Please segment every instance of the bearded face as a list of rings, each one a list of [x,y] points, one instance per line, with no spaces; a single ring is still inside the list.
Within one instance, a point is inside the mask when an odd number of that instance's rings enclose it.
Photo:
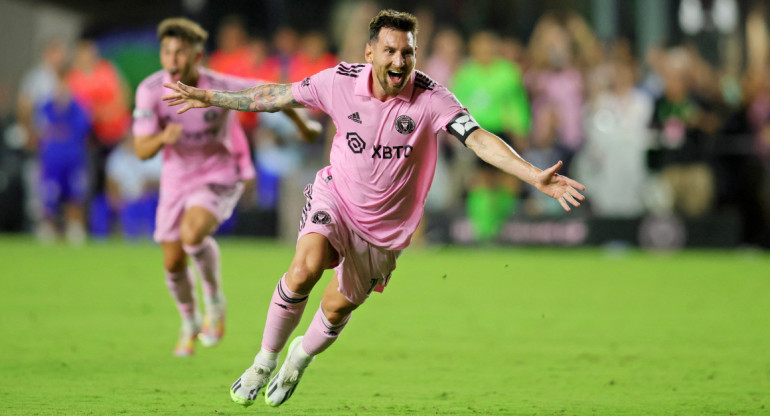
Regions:
[[[389,28],[382,28],[377,38],[366,46],[366,60],[372,64],[372,72],[374,77],[373,90],[375,96],[385,99],[395,97],[402,91],[411,75],[416,63],[416,41],[413,33],[401,31]]]

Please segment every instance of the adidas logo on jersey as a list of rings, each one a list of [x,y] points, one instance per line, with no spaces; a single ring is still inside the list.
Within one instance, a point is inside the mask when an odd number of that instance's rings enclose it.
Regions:
[[[348,116],[348,120],[349,119],[359,124],[362,124],[362,122],[359,116],[359,113],[357,112],[354,113]]]

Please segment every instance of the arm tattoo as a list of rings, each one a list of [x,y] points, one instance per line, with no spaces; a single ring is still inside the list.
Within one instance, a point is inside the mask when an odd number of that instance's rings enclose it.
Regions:
[[[258,112],[275,112],[288,108],[292,108],[301,106],[294,98],[291,89],[291,84],[267,84],[237,92],[221,91],[214,91],[213,97],[211,103],[216,106],[239,111]]]

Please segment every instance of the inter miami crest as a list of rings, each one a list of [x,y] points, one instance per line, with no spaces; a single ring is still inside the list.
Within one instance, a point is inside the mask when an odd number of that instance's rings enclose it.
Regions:
[[[313,214],[313,215],[311,219],[311,222],[315,224],[319,224],[323,225],[328,224],[331,222],[331,216],[325,211],[318,211]]]
[[[408,134],[412,133],[415,129],[415,123],[412,118],[406,115],[401,115],[396,119],[395,123],[395,127],[398,132],[402,134]]]

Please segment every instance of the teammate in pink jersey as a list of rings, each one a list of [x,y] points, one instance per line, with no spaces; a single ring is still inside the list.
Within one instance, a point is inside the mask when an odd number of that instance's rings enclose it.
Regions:
[[[160,59],[163,69],[147,77],[137,88],[133,130],[135,138],[135,152],[142,159],[150,158],[162,150],[163,160],[158,211],[154,239],[160,243],[163,252],[166,281],[182,318],[182,330],[173,354],[180,356],[191,355],[197,337],[205,347],[217,344],[223,335],[226,305],[221,286],[219,247],[211,235],[231,214],[243,190],[243,181],[253,181],[255,174],[245,134],[232,111],[217,108],[181,115],[164,105],[161,98],[164,93],[163,83],[180,81],[203,88],[242,89],[254,84],[256,80],[248,80],[220,74],[199,66],[207,33],[197,23],[181,18],[163,20],[157,29],[161,44]],[[306,140],[311,141],[320,133],[320,124],[305,118],[291,108],[284,112],[293,120]],[[192,257],[202,281],[205,309],[205,315],[201,318],[195,295],[195,280],[187,266],[188,255]]]
[[[279,281],[270,303],[260,350],[253,363],[232,386],[230,394],[234,401],[245,406],[252,404],[260,390],[266,386],[265,399],[270,406],[279,406],[292,395],[309,363],[336,340],[355,309],[366,300],[371,291],[386,284],[396,266],[396,260],[419,223],[436,164],[438,130],[446,129],[485,161],[519,178],[559,201],[564,209],[580,205],[584,188],[580,183],[556,173],[562,162],[542,171],[525,161],[498,137],[480,128],[452,93],[420,72],[415,70],[417,21],[411,14],[386,9],[371,20],[369,39],[365,47],[366,64],[342,64],[290,85],[265,85],[238,92],[226,92],[193,88],[182,83],[164,84],[175,91],[163,97],[171,106],[182,104],[180,114],[192,108],[207,108],[211,105],[243,111],[272,111],[297,107],[318,108],[330,115],[337,127],[330,158],[330,165],[318,172],[314,183],[305,188],[307,204],[302,214],[296,252],[288,271]],[[336,276],[325,289],[319,309],[304,336],[298,337],[291,343],[286,359],[274,377],[269,378],[277,366],[278,356],[300,320],[309,294],[326,268],[334,268]]]

